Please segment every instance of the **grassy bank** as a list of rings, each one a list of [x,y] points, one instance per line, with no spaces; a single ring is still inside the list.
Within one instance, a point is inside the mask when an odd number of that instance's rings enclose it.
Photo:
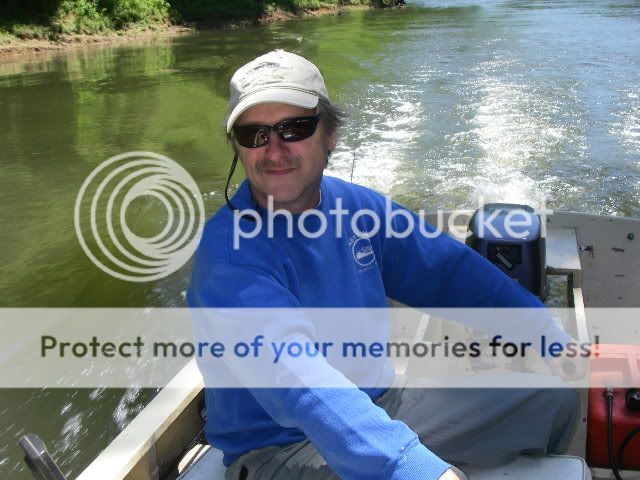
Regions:
[[[143,32],[170,31],[178,27],[214,27],[260,22],[317,12],[329,12],[352,6],[364,6],[381,7],[390,6],[398,0],[175,0],[4,0],[0,10],[0,46],[10,47],[28,44],[37,45],[49,44],[84,43],[117,36],[134,36]]]

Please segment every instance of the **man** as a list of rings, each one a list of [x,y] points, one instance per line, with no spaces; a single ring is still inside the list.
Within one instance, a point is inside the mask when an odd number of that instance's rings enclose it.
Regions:
[[[343,117],[330,101],[321,74],[313,64],[294,54],[278,50],[259,57],[240,68],[232,77],[226,130],[236,154],[229,178],[239,157],[247,176],[234,197],[218,213],[207,223],[196,258],[187,299],[191,307],[276,307],[293,308],[338,307],[385,308],[389,297],[414,307],[541,307],[539,301],[470,249],[444,235],[427,238],[416,231],[402,238],[385,235],[384,226],[375,235],[376,226],[371,216],[358,217],[357,227],[328,214],[340,207],[352,219],[356,211],[367,209],[383,218],[388,215],[386,199],[376,192],[323,175]],[[575,415],[575,395],[565,390],[548,391],[516,390],[505,399],[497,390],[480,397],[471,405],[463,393],[376,388],[362,389],[354,388],[329,389],[207,389],[207,441],[224,452],[228,479],[342,478],[349,479],[464,479],[464,474],[444,460],[465,463],[501,461],[525,451],[542,453],[558,451],[566,445]],[[238,237],[238,229],[249,230],[262,224],[262,219],[279,208],[299,219],[309,213],[326,214],[328,224],[323,234],[313,239],[302,233],[319,225],[316,216],[309,215],[289,233],[286,219],[278,219],[270,233],[265,227],[250,238]],[[396,215],[390,225],[403,233],[408,225],[408,215]],[[526,429],[532,418],[538,428],[525,435],[508,435],[508,429]],[[557,338],[568,339],[550,321],[540,329]],[[329,365],[322,365],[323,375],[334,375]],[[523,414],[520,408],[526,404],[530,408]],[[393,203],[393,211],[404,210]]]

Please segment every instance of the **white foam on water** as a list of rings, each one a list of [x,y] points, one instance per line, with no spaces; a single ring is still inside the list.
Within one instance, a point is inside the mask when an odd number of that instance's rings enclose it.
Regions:
[[[418,100],[420,92],[405,85],[372,85],[363,99],[357,99],[349,109],[354,112],[343,132],[342,139],[331,159],[329,169],[330,174],[349,181],[353,170],[353,182],[364,185],[386,194],[392,193],[397,185],[402,182],[404,161],[408,148],[421,134],[420,128],[421,106]]]
[[[487,202],[497,201],[540,206],[548,195],[547,187],[549,183],[533,177],[529,172],[535,172],[539,164],[551,156],[554,150],[560,149],[567,135],[567,127],[560,122],[555,115],[558,110],[557,100],[548,95],[548,86],[539,86],[516,74],[508,76],[504,72],[518,69],[517,61],[504,59],[482,62],[476,69],[478,77],[467,84],[466,89],[470,92],[475,92],[474,100],[466,106],[464,113],[471,116],[469,131],[454,136],[451,140],[474,143],[482,152],[477,159],[475,173],[462,181],[473,187],[471,199],[474,203],[481,199]]]
[[[81,412],[72,416],[65,422],[61,432],[61,444],[59,448],[67,453],[72,458],[78,455],[80,450],[77,446],[82,429],[82,420],[83,416]]]
[[[640,87],[640,85],[630,85],[620,92],[620,94],[617,105],[619,107],[617,112],[612,113],[612,117],[616,120],[610,124],[609,132],[621,142],[623,147],[631,152],[637,152],[640,147],[640,96],[637,92]]]

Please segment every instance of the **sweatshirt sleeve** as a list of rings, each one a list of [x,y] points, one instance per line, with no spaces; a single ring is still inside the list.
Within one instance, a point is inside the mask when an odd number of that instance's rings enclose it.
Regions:
[[[362,391],[329,365],[323,357],[318,357],[312,368],[288,366],[286,374],[298,376],[302,384],[316,385],[326,379],[341,388],[257,388],[249,389],[256,400],[275,421],[284,427],[297,428],[309,438],[339,478],[359,480],[384,479],[407,479],[436,480],[450,467],[418,441],[418,436],[402,422],[393,420]],[[188,291],[189,307],[222,307],[226,308],[263,307],[300,307],[299,301],[272,274],[252,267],[220,263],[206,265],[196,260],[191,284]],[[268,326],[270,334],[286,336],[292,334],[274,318]],[[313,337],[313,326],[304,324],[304,316],[294,335]],[[208,375],[206,369],[202,372],[206,383]]]
[[[544,308],[544,303],[468,246],[443,233],[436,234],[436,229],[425,221],[419,229],[421,218],[394,203],[392,210],[403,209],[414,219],[415,228],[407,229],[409,221],[406,215],[394,215],[391,224],[395,232],[412,232],[404,238],[395,238],[386,231],[381,236],[382,265],[381,269],[386,292],[392,298],[415,308]],[[569,338],[555,323],[550,315],[533,313],[527,317],[536,320],[526,325],[527,335],[532,338],[541,335],[566,344]],[[505,329],[514,329],[513,325],[506,325]]]

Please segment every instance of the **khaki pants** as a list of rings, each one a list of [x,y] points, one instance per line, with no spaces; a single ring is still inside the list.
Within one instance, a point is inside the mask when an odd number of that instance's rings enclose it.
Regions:
[[[374,402],[386,411],[391,418],[402,421],[418,434],[421,442],[435,454],[464,471],[465,464],[484,465],[495,465],[508,462],[521,454],[538,455],[562,453],[570,441],[577,416],[577,396],[574,390],[567,388],[539,389],[522,389],[437,388],[421,389],[400,387],[390,389]],[[330,480],[339,479],[308,439],[290,445],[266,447],[252,451],[238,458],[227,470],[225,480],[282,480],[289,479]],[[467,478],[457,470],[461,479]]]

